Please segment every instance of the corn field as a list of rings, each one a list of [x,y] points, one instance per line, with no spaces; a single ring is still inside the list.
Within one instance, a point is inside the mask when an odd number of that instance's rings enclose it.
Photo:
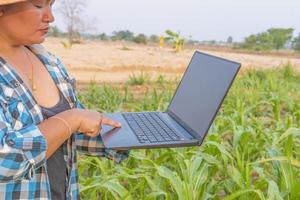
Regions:
[[[82,199],[89,199],[164,200],[206,200],[210,199],[241,200],[300,200],[300,73],[294,71],[292,65],[288,64],[279,69],[267,70],[254,70],[242,71],[236,79],[215,120],[203,144],[197,147],[143,150],[132,150],[129,158],[120,164],[116,164],[110,160],[103,158],[79,156],[79,175]],[[156,80],[143,80],[148,76],[139,77],[133,76],[128,82],[118,86],[98,85],[92,82],[85,90],[79,92],[80,99],[88,108],[96,109],[100,112],[139,111],[165,111],[180,79],[168,80],[161,74]]]

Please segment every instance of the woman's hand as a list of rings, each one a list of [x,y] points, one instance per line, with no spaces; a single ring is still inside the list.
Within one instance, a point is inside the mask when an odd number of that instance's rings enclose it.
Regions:
[[[121,127],[121,124],[118,122],[107,118],[102,115],[98,112],[93,110],[83,109],[76,109],[76,115],[80,118],[78,126],[78,131],[86,135],[91,137],[95,137],[98,136],[101,130],[102,125],[107,125],[115,127]]]

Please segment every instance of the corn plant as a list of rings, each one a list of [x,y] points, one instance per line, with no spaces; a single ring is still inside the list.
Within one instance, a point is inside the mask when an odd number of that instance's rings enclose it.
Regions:
[[[81,195],[83,199],[106,199],[191,200],[300,200],[300,91],[300,74],[292,69],[292,65],[288,64],[279,69],[271,70],[250,70],[239,75],[234,83],[203,143],[200,147],[141,150],[132,150],[129,158],[117,166],[110,160],[93,157],[79,157],[79,173],[81,188]],[[80,96],[83,103],[100,111],[127,111],[156,110],[165,111],[170,102],[179,81],[168,81],[160,77],[160,81],[155,80],[147,85],[140,85],[145,89],[140,89],[138,95],[134,90],[136,86],[128,84],[124,87],[97,86],[92,84]]]

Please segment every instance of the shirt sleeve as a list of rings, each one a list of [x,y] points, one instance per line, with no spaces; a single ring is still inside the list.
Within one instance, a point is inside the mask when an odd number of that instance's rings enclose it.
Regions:
[[[19,130],[13,130],[10,125],[7,121],[1,105],[0,106],[0,184],[4,182],[20,180],[24,180],[25,179],[29,180],[34,177],[35,169],[39,168],[45,163],[46,159],[46,153],[47,145],[46,140],[36,125],[29,125]]]
[[[86,155],[105,157],[115,161],[116,163],[120,163],[128,157],[130,153],[130,150],[120,152],[120,151],[115,150],[107,148],[104,147],[102,139],[100,135],[96,137],[90,137],[85,135],[79,132],[76,136],[76,140],[77,150],[82,153]],[[84,106],[82,105],[78,99],[77,100],[77,108],[81,108],[84,109]]]

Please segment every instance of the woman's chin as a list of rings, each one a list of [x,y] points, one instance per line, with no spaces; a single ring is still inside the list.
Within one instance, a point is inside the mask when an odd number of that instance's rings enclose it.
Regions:
[[[28,45],[39,44],[44,42],[46,38],[47,37],[43,36],[41,37],[35,38],[29,42],[27,42],[29,43],[25,45]]]

